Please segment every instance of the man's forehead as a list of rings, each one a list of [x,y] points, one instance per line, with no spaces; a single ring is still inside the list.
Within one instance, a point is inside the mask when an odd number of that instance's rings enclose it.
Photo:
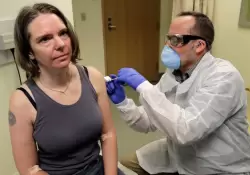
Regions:
[[[169,31],[168,34],[189,34],[191,33],[191,29],[192,29],[195,23],[195,19],[191,16],[180,16],[182,17],[178,17],[174,19],[170,25]]]

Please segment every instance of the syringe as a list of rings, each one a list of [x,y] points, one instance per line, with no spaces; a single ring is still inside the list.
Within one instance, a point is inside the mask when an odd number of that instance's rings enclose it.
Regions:
[[[113,78],[113,79],[109,76],[105,76],[104,78],[106,82],[109,82],[114,80],[118,78]]]
[[[104,77],[105,81],[106,82],[110,82],[116,80],[118,78],[113,78],[113,80],[110,76],[106,76]],[[121,85],[126,86],[128,85],[125,83],[121,83]]]

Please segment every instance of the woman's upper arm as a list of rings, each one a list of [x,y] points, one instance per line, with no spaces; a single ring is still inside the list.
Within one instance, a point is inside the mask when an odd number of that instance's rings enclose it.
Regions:
[[[31,104],[30,103],[21,91],[15,91],[12,95],[10,99],[9,106],[9,114],[8,118],[9,122],[10,138],[11,138],[12,150],[16,166],[20,174],[24,175],[28,174],[28,169],[32,167],[37,164],[37,153],[36,146],[35,142],[33,138],[33,129],[32,118],[34,114],[34,110]]]
[[[103,117],[103,133],[106,134],[104,133],[114,132],[115,130],[112,118],[112,115],[110,105],[109,98],[107,94],[105,80],[104,82],[104,77],[99,71],[92,67],[88,67],[89,74],[90,80],[93,86],[97,93],[98,97],[98,103],[100,107]]]

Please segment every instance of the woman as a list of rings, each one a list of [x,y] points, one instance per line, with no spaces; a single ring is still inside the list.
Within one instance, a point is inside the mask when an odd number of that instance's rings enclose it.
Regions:
[[[14,34],[16,46],[16,52],[20,65],[26,72],[29,77],[25,83],[13,93],[10,99],[9,124],[13,153],[17,169],[21,175],[27,175],[31,174],[40,175],[71,175],[104,174],[111,175],[122,174],[117,167],[117,148],[115,128],[112,122],[109,102],[106,92],[105,82],[102,74],[92,67],[83,67],[76,64],[79,59],[79,45],[76,35],[68,21],[59,9],[49,4],[43,3],[38,3],[30,7],[23,7],[16,18]],[[101,139],[101,145],[103,158],[99,156],[100,148],[98,142]]]

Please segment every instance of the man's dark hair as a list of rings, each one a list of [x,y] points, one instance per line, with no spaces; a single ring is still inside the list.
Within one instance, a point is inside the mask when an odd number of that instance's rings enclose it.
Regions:
[[[192,34],[198,35],[206,40],[207,48],[209,50],[211,50],[213,41],[214,41],[214,27],[212,22],[209,18],[209,17],[202,13],[193,11],[185,11],[178,14],[177,17],[186,16],[193,16],[195,19],[195,24],[193,28],[191,30]]]

